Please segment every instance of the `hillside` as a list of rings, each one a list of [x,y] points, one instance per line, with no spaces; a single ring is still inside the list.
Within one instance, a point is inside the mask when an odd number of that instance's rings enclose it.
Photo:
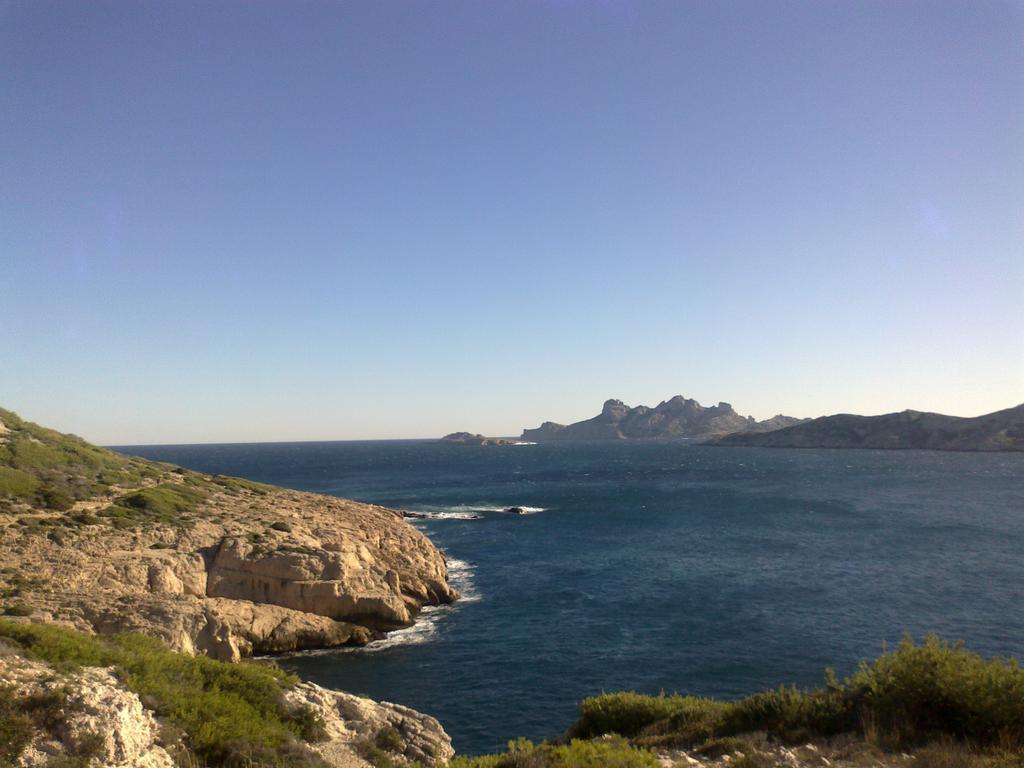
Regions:
[[[728,402],[704,408],[695,400],[678,395],[652,408],[647,406],[629,407],[619,400],[606,400],[600,414],[590,419],[566,425],[548,421],[537,428],[523,430],[522,440],[538,442],[558,440],[653,439],[708,438],[736,432],[768,430],[799,423],[800,419],[779,415],[763,422],[738,414]]]
[[[958,417],[909,410],[877,416],[863,416],[844,414],[823,417],[774,431],[762,433],[743,433],[727,435],[713,441],[713,445],[798,448],[920,449],[962,451],[1024,451],[1024,404],[1016,407],[973,418]]]
[[[26,421],[9,411],[0,411],[0,611],[99,633],[136,631],[162,638],[174,649],[233,661],[251,654],[364,643],[383,632],[412,624],[423,605],[451,602],[458,594],[448,585],[446,560],[431,542],[393,510],[325,496],[298,492],[124,456]]]

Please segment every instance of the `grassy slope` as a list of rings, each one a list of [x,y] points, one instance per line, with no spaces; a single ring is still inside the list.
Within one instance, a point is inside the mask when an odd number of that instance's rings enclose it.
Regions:
[[[30,527],[74,527],[100,524],[127,527],[154,522],[187,526],[194,511],[213,493],[234,493],[243,488],[261,495],[274,491],[273,487],[237,478],[205,475],[171,465],[123,455],[91,444],[76,436],[61,433],[23,420],[11,411],[0,409],[0,420],[5,428],[0,433],[0,513],[20,514],[41,511],[69,513],[61,517],[45,516],[20,518],[19,524]],[[94,512],[73,512],[76,503],[97,498],[109,500]]]
[[[157,479],[161,473],[160,465],[140,459],[127,457],[93,445],[73,435],[63,434],[23,420],[12,412],[0,408],[0,420],[7,429],[0,434],[0,499],[53,509],[65,509],[72,502],[108,492],[113,486],[139,486],[147,479]]]

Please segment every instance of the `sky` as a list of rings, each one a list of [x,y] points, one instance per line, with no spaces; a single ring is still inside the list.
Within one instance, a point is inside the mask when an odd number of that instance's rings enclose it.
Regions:
[[[881,413],[910,408],[970,416],[1024,403],[1024,2],[819,0],[347,2],[0,1],[0,407],[103,444],[434,437],[457,429],[506,436],[548,420],[569,422],[595,415],[606,398],[653,405],[678,393],[755,416]]]

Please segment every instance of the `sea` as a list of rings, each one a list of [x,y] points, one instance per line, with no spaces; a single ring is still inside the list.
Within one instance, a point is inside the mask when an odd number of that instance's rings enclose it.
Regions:
[[[685,442],[592,442],[470,447],[425,440],[264,444],[137,446],[119,450],[192,468],[380,504],[423,515],[413,521],[448,557],[451,579],[463,596],[454,606],[424,609],[416,625],[363,648],[289,654],[278,662],[308,681],[414,707],[439,718],[461,754],[493,751],[519,735],[536,740],[560,736],[574,719],[579,700],[605,691],[678,692],[730,699],[783,684],[818,686],[827,666],[845,675],[908,635],[938,634],[983,654],[1024,658],[1024,454],[900,451],[719,448]]]

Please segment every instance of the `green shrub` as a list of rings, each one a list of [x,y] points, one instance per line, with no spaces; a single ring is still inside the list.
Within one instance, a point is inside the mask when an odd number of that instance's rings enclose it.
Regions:
[[[70,519],[77,524],[85,526],[98,525],[102,522],[100,518],[90,513],[83,512],[72,515]]]
[[[1,612],[4,616],[22,617],[32,616],[33,610],[30,608],[21,604],[17,604],[15,605],[5,606]]]
[[[30,714],[21,707],[21,702],[15,688],[9,685],[1,685],[0,690],[0,765],[13,765],[34,737],[36,729]]]
[[[312,710],[287,704],[283,693],[298,680],[275,667],[256,663],[229,664],[204,657],[191,657],[171,652],[158,640],[137,635],[92,636],[49,625],[21,625],[0,621],[0,636],[12,641],[28,655],[64,670],[85,666],[112,666],[124,685],[186,735],[189,749],[203,761],[212,765],[319,766],[322,762],[298,740],[323,738],[324,725]]]
[[[64,490],[48,486],[42,488],[39,492],[39,497],[41,505],[48,509],[59,511],[66,511],[72,508],[74,501],[70,495]]]
[[[21,470],[0,465],[0,496],[6,496],[26,500],[32,498],[40,482],[33,475]]]
[[[666,722],[672,731],[685,730],[694,734],[694,738],[707,735],[709,724],[719,720],[726,704],[709,699],[690,696],[668,695],[649,696],[633,692],[618,692],[585,699],[580,705],[580,717],[571,730],[571,735],[582,738],[588,738],[610,733],[633,738],[655,724]]]
[[[758,693],[733,703],[681,696],[646,696],[632,692],[601,695],[582,701],[579,718],[570,731],[571,736],[589,737],[614,732],[646,745],[668,744],[695,745],[713,738],[763,731],[787,743],[848,732],[876,737],[893,745],[915,745],[946,736],[985,746],[1024,746],[1024,673],[1015,660],[986,659],[931,635],[919,646],[909,638],[871,663],[862,663],[858,672],[841,682],[828,672],[824,689],[806,692],[792,687]]]
[[[574,740],[564,745],[536,744],[524,739],[509,743],[507,753],[480,757],[457,757],[451,763],[451,768],[654,768],[659,765],[653,753],[632,747],[622,737],[590,741]]]
[[[205,493],[192,487],[180,484],[168,483],[148,488],[142,489],[117,498],[115,504],[103,511],[104,516],[123,519],[138,523],[151,522],[160,522],[170,524],[182,524],[187,519],[188,513],[194,510],[205,497]]]
[[[930,635],[920,646],[905,637],[896,650],[882,655],[871,664],[863,663],[858,671],[845,682],[845,687],[857,697],[861,710],[881,733],[900,743],[919,741],[942,734],[989,745],[1004,744],[1024,745],[1024,672],[1015,660],[996,659],[986,660],[957,644],[953,645]]]
[[[725,710],[718,728],[721,732],[734,734],[760,730],[770,732],[788,742],[795,742],[817,736],[829,736],[854,730],[858,724],[853,697],[840,690],[828,688],[812,692],[803,692],[794,687],[782,687],[777,690],[758,693],[737,702]]]
[[[67,690],[60,688],[48,688],[28,694],[20,693],[14,686],[4,685],[0,687],[0,765],[14,765],[22,753],[38,732],[42,731],[52,737],[56,735],[70,713]],[[89,757],[95,756],[95,749],[87,740],[85,744]],[[54,765],[48,761],[47,766]]]
[[[287,522],[281,521],[277,521],[271,524],[270,528],[276,531],[287,532],[291,533],[293,529],[291,524]]]

